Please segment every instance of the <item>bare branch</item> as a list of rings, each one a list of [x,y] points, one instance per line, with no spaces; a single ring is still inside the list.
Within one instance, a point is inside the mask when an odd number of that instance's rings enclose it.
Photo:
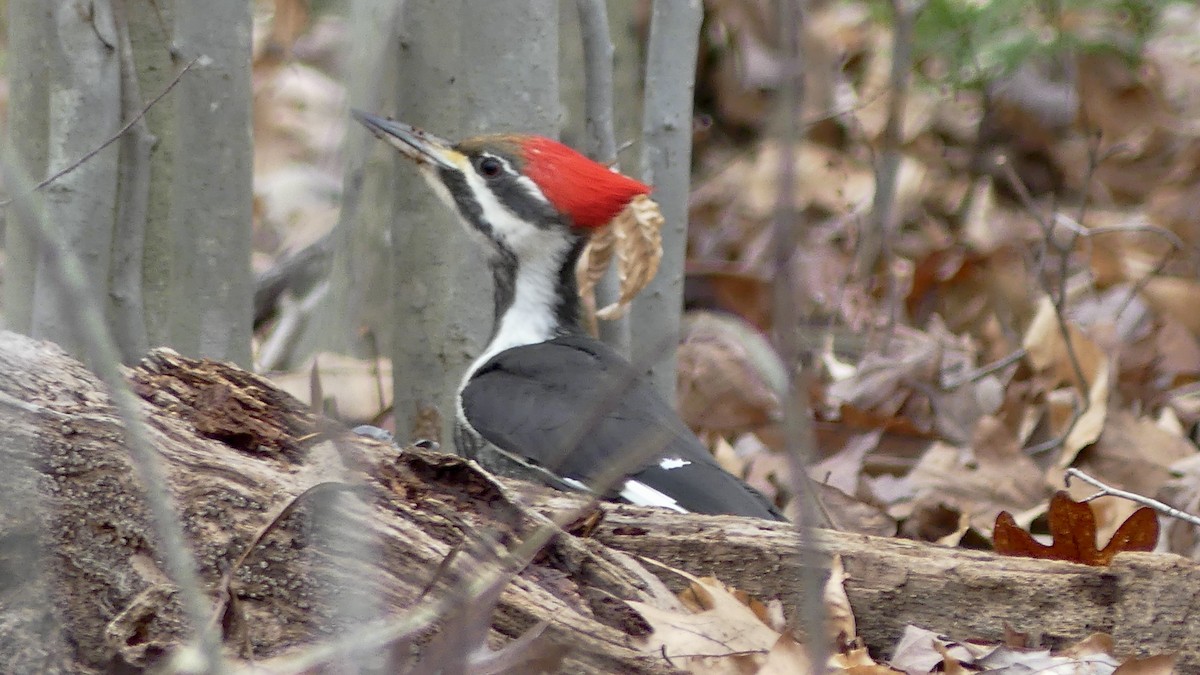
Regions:
[[[148,107],[143,102],[138,81],[125,0],[112,0],[117,32],[119,65],[121,85],[121,109],[125,112],[141,110],[122,138],[118,165],[117,212],[113,230],[110,297],[112,301],[111,323],[117,344],[126,363],[133,363],[149,349],[143,290],[143,263],[151,184],[151,152],[158,141],[143,118]]]
[[[869,279],[889,245],[891,232],[895,225],[894,201],[899,168],[902,157],[900,149],[903,141],[904,110],[907,104],[911,64],[913,37],[912,33],[916,15],[924,3],[919,0],[892,0],[893,38],[886,123],[880,139],[880,156],[875,165],[875,189],[871,215],[859,240],[857,270],[861,278]]]
[[[1129,500],[1149,507],[1169,517],[1178,519],[1196,526],[1200,526],[1200,516],[1196,516],[1177,509],[1157,500],[1134,493],[1112,487],[1094,478],[1077,468],[1069,468],[1065,471],[1064,484],[1069,487],[1072,476],[1101,490],[1082,501],[1091,501],[1104,496],[1114,496]]]
[[[790,481],[799,508],[796,529],[802,539],[812,542],[815,529],[829,526],[827,511],[819,501],[817,488],[805,469],[816,455],[816,444],[805,400],[808,390],[802,359],[794,281],[791,262],[803,223],[802,216],[796,211],[794,195],[796,152],[801,136],[799,117],[805,94],[804,64],[801,44],[802,24],[807,7],[805,0],[785,0],[779,3],[778,15],[780,36],[785,56],[779,103],[780,125],[782,129],[779,186],[775,209],[771,244],[774,255],[774,285],[773,302],[775,338],[789,375],[784,404],[783,428]],[[808,636],[813,663],[824,663],[829,646],[821,638],[825,624],[825,609],[822,599],[824,560],[818,547],[804,546],[800,552],[803,620]]]
[[[1039,225],[1043,233],[1043,254],[1052,247],[1059,253],[1058,289],[1052,287],[1043,270],[1039,271],[1038,277],[1044,291],[1052,300],[1056,324],[1078,387],[1081,405],[1074,406],[1072,418],[1060,436],[1027,449],[1026,454],[1035,455],[1059,447],[1069,436],[1082,416],[1088,412],[1091,404],[1090,387],[1076,352],[1073,339],[1063,311],[1066,298],[1066,273],[1069,255],[1081,234],[1072,228],[1070,241],[1064,246],[1057,243],[1054,234],[1054,221],[1042,214],[1011,162],[1003,160],[1000,164],[1008,181],[1027,211]]]
[[[1011,353],[991,363],[975,369],[963,375],[950,383],[943,385],[940,389],[944,392],[952,391],[966,384],[973,383],[1018,361],[1026,355],[1026,349],[1020,348]]]
[[[169,84],[118,131],[100,145],[87,153],[79,159],[28,189],[32,192],[41,190],[80,167],[97,154],[118,140],[143,118],[147,112],[172,90],[181,80],[186,73],[203,57],[199,56],[187,63]],[[18,197],[13,197],[6,200],[0,201],[0,208],[6,207],[14,203]]]

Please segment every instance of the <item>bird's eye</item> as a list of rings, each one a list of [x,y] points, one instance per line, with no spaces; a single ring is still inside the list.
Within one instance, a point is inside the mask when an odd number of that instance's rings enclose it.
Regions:
[[[493,178],[497,177],[503,173],[503,166],[501,161],[493,157],[485,156],[479,160],[477,167],[480,174],[486,178]]]

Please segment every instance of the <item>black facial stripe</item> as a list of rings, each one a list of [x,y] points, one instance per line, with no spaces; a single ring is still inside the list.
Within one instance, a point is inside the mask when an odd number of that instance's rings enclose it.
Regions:
[[[498,200],[522,220],[528,222],[541,229],[547,229],[566,226],[562,216],[548,203],[531,195],[526,187],[520,183],[516,177],[506,175],[500,178],[492,180],[489,185]]]
[[[495,241],[492,225],[484,218],[482,208],[474,198],[465,176],[458,170],[443,168],[439,171],[440,178],[453,198],[459,211],[467,222],[474,228],[491,239]]]
[[[558,272],[556,280],[556,303],[554,307],[555,319],[558,334],[563,335],[580,333],[580,321],[581,309],[575,274],[576,263],[586,243],[586,238],[576,237]],[[493,333],[499,328],[500,319],[511,306],[515,298],[515,284],[520,262],[513,252],[501,244],[497,244],[497,254],[491,259],[494,287],[494,305],[495,309]]]
[[[555,308],[556,322],[559,327],[560,333],[567,334],[577,332],[580,328],[581,309],[575,271],[577,262],[587,242],[587,237],[574,237],[574,241],[560,268],[558,275],[556,292],[557,300]]]
[[[438,175],[452,196],[461,215],[470,225],[492,241],[494,254],[490,259],[494,284],[494,307],[495,311],[493,332],[499,328],[499,320],[512,305],[515,298],[515,285],[519,262],[515,253],[496,237],[493,226],[488,222],[462,171],[441,168]],[[485,181],[500,202],[521,218],[543,229],[558,227],[566,229],[568,223],[548,204],[534,197],[511,175],[506,175]],[[578,298],[575,270],[576,263],[586,243],[586,237],[580,237],[566,230],[565,235],[571,238],[571,246],[560,267],[555,281],[558,299],[554,308],[558,334],[565,335],[579,333],[580,303]]]
[[[494,315],[493,334],[499,329],[500,319],[513,303],[515,298],[515,284],[518,265],[518,261],[514,253],[500,243],[496,245],[497,254],[490,261],[494,284]]]
[[[487,152],[483,152],[471,160],[471,165],[502,204],[522,220],[528,222],[541,229],[565,225],[563,218],[549,203],[530,194],[529,189],[520,182],[520,177],[510,161],[504,157]],[[479,167],[479,158],[490,158],[499,161],[504,170],[500,176],[488,176],[482,173]]]

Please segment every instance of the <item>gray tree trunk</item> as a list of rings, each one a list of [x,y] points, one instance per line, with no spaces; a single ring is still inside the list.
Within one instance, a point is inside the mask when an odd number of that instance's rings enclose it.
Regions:
[[[170,217],[178,267],[173,278],[172,342],[181,352],[249,364],[252,323],[252,280],[250,264],[252,201],[252,163],[250,50],[251,10],[246,0],[209,0],[205,2],[181,2],[174,8],[174,41],[184,59],[200,59],[176,89],[175,159]]]
[[[398,118],[450,137],[482,132],[519,131],[556,135],[559,110],[557,83],[558,5],[554,0],[528,0],[499,3],[467,3],[442,0],[410,0],[404,4],[401,21]],[[479,246],[470,241],[452,213],[426,188],[412,166],[400,161],[396,176],[392,239],[396,270],[393,320],[397,321],[393,352],[397,438],[430,437],[449,440],[455,414],[454,395],[464,370],[483,347],[493,325],[489,273]]]
[[[167,94],[146,112],[145,121],[156,138],[145,170],[149,175],[144,231],[142,236],[143,256],[141,261],[143,310],[146,320],[146,338],[150,345],[171,344],[170,321],[173,300],[172,283],[174,249],[169,217],[171,205],[174,160],[176,146],[174,118],[178,109],[175,96]],[[155,0],[156,11],[144,0],[125,0],[129,34],[141,96],[144,101],[167,89],[182,65],[173,59],[169,47],[173,38],[169,31],[174,14],[174,0]],[[126,111],[127,116],[137,111]]]
[[[81,13],[74,3],[57,3],[52,11],[54,38],[49,42],[48,95],[48,172],[53,174],[67,168],[111,137],[120,127],[121,106],[119,64],[116,47],[119,41],[109,1],[93,2],[90,14]],[[102,307],[109,301],[105,294],[109,273],[114,230],[117,185],[118,147],[110,146],[62,177],[42,193],[48,226],[61,229],[66,243],[82,261],[86,277],[94,281],[92,303]],[[34,279],[31,335],[56,342],[73,353],[82,354],[81,342],[72,327],[57,268],[58,251],[40,249]]]
[[[598,161],[631,171],[638,153],[636,145],[641,129],[640,47],[634,28],[637,1],[631,0],[578,0],[576,11],[562,11],[560,25],[560,90],[567,117],[562,134],[563,141],[579,149]],[[612,320],[599,322],[600,339],[627,357],[631,355],[631,335],[629,315]],[[595,289],[598,308],[605,306],[619,299],[619,282],[614,264]],[[617,151],[624,146],[624,167]]]
[[[151,344],[171,344],[186,352],[249,363],[250,343],[250,282],[249,267],[251,202],[250,83],[250,12],[246,2],[190,3],[176,17],[172,1],[97,0],[87,4],[16,0],[8,8],[12,52],[7,59],[12,90],[9,132],[15,173],[48,183],[33,196],[46,217],[44,226],[26,222],[14,208],[6,237],[5,324],[11,328],[59,342],[76,354],[84,353],[80,336],[73,334],[62,291],[61,251],[34,246],[33,227],[51,227],[63,235],[37,238],[62,241],[81,262],[92,295],[89,305],[102,308],[125,361],[137,360]],[[181,171],[173,171],[173,157],[188,158]],[[186,62],[192,66],[169,93]]]
[[[7,74],[10,88],[6,142],[12,150],[11,157],[21,165],[17,169],[25,175],[42,176],[46,173],[48,150],[48,95],[50,42],[54,35],[52,16],[53,4],[38,0],[9,0],[7,18],[8,27]],[[4,324],[7,328],[28,334],[32,328],[33,302],[37,260],[37,250],[30,228],[35,224],[22,221],[18,213],[6,213],[4,241],[6,255],[4,287]]]
[[[646,70],[643,133],[642,179],[655,188],[653,196],[660,206],[665,220],[663,235],[663,257],[656,277],[634,302],[631,315],[633,337],[632,352],[635,365],[646,368],[655,387],[668,401],[675,401],[675,355],[682,310],[684,265],[687,235],[687,203],[690,180],[693,94],[699,28],[704,14],[701,0],[655,0],[653,4]]]
[[[346,140],[344,150],[344,186],[342,208],[336,230],[329,291],[298,338],[295,353],[299,358],[325,349],[366,358],[392,354],[396,315],[390,309],[393,281],[390,227],[395,216],[391,203],[396,189],[395,168],[399,165],[394,154],[381,147],[371,135],[352,129]],[[373,112],[390,111],[390,104],[398,98],[399,22],[401,4],[391,0],[353,0],[349,3],[350,33],[354,38],[343,77],[348,84],[350,107]]]

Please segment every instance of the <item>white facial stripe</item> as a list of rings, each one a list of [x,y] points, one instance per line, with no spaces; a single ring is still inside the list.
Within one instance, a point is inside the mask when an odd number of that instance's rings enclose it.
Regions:
[[[522,260],[516,276],[513,303],[502,317],[496,333],[486,350],[472,363],[463,380],[464,384],[477,369],[498,353],[514,347],[544,342],[554,337],[557,322],[554,313],[557,302],[555,281],[565,248],[557,238],[545,237],[546,254]],[[558,246],[557,254],[552,250]]]
[[[557,305],[556,286],[557,275],[571,243],[558,232],[539,228],[520,219],[498,200],[479,175],[472,171],[465,171],[464,175],[483,212],[483,217],[491,226],[493,236],[506,248],[514,253],[520,262],[514,282],[513,303],[503,316],[492,341],[465,374],[464,384],[475,371],[494,355],[509,348],[542,342],[554,338],[557,321],[554,312]]]
[[[692,462],[678,457],[669,457],[667,458],[663,458],[660,462],[660,468],[667,470],[677,469],[692,464]]]
[[[479,156],[493,159],[500,162],[505,172],[511,175],[517,175],[517,172],[512,165],[506,158],[487,152],[481,152]]]
[[[544,204],[550,205],[549,201],[545,196],[542,191],[533,180],[526,176],[520,175],[517,179],[517,183],[532,197]]]
[[[421,165],[419,171],[421,175],[439,199],[452,210],[453,214],[459,214],[453,197],[434,169],[426,165]]]
[[[666,508],[681,513],[688,513],[688,511],[679,506],[675,499],[645,484],[635,480],[626,480],[620,492],[621,497],[633,504],[641,506],[652,506]]]

